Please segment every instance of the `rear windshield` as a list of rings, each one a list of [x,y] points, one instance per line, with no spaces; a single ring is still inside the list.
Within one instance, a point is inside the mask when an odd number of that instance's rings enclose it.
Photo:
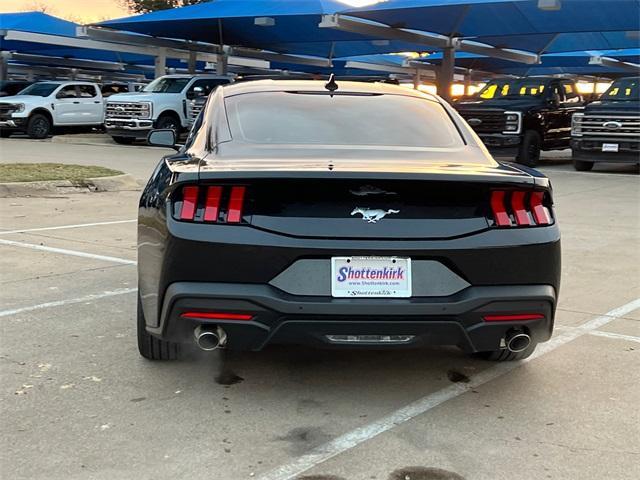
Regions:
[[[629,101],[638,101],[640,98],[640,78],[626,78],[614,82],[606,92],[602,95],[602,99],[608,100]]]
[[[461,137],[450,117],[441,105],[433,101],[421,98],[398,95],[318,94],[312,93],[263,92],[227,97],[225,101],[232,137],[237,141],[265,144],[361,145],[366,146],[450,147],[463,145]]]

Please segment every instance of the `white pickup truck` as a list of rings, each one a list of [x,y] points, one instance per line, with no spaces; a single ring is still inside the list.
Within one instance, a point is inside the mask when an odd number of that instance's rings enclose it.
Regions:
[[[7,137],[16,132],[26,132],[31,138],[40,139],[48,137],[51,133],[54,127],[93,126],[101,126],[104,121],[104,104],[100,89],[96,83],[73,81],[47,81],[35,83],[23,90],[17,95],[4,97],[0,100],[0,137]]]
[[[219,85],[231,83],[233,79],[227,76],[213,75],[166,75],[155,80],[144,88],[141,92],[116,94],[109,97],[106,104],[105,127],[116,143],[129,144],[138,139],[145,139],[150,131],[155,128],[162,129],[174,129],[178,135],[190,128],[191,122],[190,113],[188,107],[190,101],[200,96],[207,96]]]

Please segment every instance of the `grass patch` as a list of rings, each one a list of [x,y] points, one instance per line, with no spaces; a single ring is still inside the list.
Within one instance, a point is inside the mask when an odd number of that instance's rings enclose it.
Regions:
[[[0,183],[28,182],[35,181],[67,180],[72,182],[81,184],[88,178],[103,177],[119,175],[123,174],[123,172],[103,167],[53,163],[4,163],[0,165]]]

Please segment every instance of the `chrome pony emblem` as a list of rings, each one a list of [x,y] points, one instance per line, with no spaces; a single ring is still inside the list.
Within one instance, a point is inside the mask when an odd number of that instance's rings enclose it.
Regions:
[[[356,207],[351,213],[352,216],[358,214],[362,214],[363,220],[369,223],[376,223],[387,215],[399,213],[401,211],[391,209],[387,210],[377,209],[370,209],[366,208]]]

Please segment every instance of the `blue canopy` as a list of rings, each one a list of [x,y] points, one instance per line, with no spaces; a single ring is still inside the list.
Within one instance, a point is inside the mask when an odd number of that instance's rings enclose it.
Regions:
[[[413,29],[476,41],[498,47],[524,50],[537,53],[620,48],[634,48],[638,46],[637,32],[640,28],[640,2],[636,0],[561,0],[559,11],[538,8],[538,0],[388,0],[368,7],[346,10],[343,14],[381,23],[398,28]]]
[[[607,57],[626,62],[640,64],[640,49],[568,52],[559,54],[546,54],[541,56],[541,64],[533,65],[527,65],[504,60],[461,52],[456,58],[456,65],[460,67],[498,73],[522,76],[533,75],[571,74],[579,75],[610,76],[630,75],[630,71],[623,68],[613,66],[593,65],[589,63],[590,59],[595,56]],[[438,65],[442,58],[442,54],[434,54],[420,59],[426,62]]]
[[[322,15],[334,13],[345,9],[346,4],[333,0],[289,0],[285,1],[263,0],[218,0],[191,6],[161,11],[102,22],[101,26],[155,36],[199,41],[263,49],[281,53],[318,56],[323,58],[406,51],[433,51],[434,49],[405,42],[392,41],[319,27]]]

